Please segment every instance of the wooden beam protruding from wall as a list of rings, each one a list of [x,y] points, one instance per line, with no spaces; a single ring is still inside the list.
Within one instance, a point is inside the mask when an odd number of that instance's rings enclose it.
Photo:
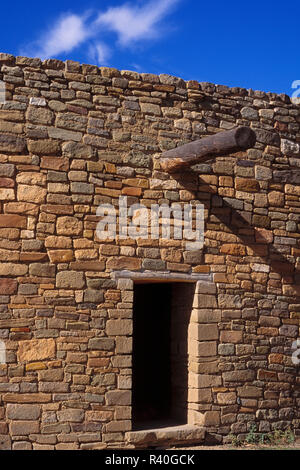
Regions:
[[[226,131],[220,132],[186,144],[162,153],[160,159],[160,163],[162,170],[171,173],[179,172],[183,169],[189,167],[194,164],[204,162],[212,158],[233,153],[253,147],[256,141],[256,135],[254,131],[248,127],[242,126]]]

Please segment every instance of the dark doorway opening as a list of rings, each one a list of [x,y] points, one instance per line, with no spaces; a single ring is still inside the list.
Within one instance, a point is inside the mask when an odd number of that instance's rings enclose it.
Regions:
[[[132,419],[133,429],[149,429],[155,427],[187,424],[188,363],[187,342],[189,324],[195,285],[190,283],[137,283],[134,288],[133,329],[133,373],[132,402]]]

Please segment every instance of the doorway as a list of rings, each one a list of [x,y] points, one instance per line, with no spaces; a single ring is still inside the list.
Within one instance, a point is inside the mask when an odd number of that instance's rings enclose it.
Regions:
[[[135,430],[155,428],[168,425],[173,426],[187,423],[188,369],[188,330],[195,287],[195,283],[181,282],[164,282],[146,283],[140,282],[135,284],[134,289],[133,318],[133,372],[132,403],[132,423]]]

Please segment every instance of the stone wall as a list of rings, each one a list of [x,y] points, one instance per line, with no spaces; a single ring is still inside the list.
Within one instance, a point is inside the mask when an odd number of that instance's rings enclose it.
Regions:
[[[0,338],[6,349],[6,362],[0,366],[0,448],[7,449],[82,449],[127,446],[130,441],[131,415],[132,305],[135,274],[143,277],[148,272],[173,279],[192,278],[198,281],[190,327],[189,354],[189,402],[194,403],[189,422],[202,427],[219,442],[230,433],[245,435],[254,421],[261,432],[292,427],[297,434],[299,419],[299,370],[291,361],[292,343],[298,338],[300,313],[299,240],[300,214],[299,109],[287,96],[190,81],[163,74],[159,76],[85,65],[70,61],[41,60],[0,54],[1,78],[6,84],[6,101],[0,109]],[[98,205],[108,203],[117,206],[120,194],[128,197],[128,205],[139,201],[144,204],[198,201],[205,205],[205,243],[202,251],[187,251],[181,240],[99,240],[96,235]],[[164,150],[238,125],[252,126],[257,136],[256,148],[196,165],[188,173],[174,177],[160,171],[158,155]],[[115,273],[123,270],[129,271],[128,279]]]

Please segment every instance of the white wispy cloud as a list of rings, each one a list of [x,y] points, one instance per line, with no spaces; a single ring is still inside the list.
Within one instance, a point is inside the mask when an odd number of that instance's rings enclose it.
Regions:
[[[159,1],[151,1],[142,7],[140,6],[126,4],[119,7],[114,7],[110,8],[104,13],[100,13],[95,23],[103,26],[117,34],[120,44],[127,45],[139,40],[151,39],[159,34],[157,27],[158,24],[170,10],[174,7],[178,0],[163,0]]]
[[[70,13],[63,16],[55,23],[51,30],[43,34],[41,38],[23,49],[22,53],[38,56],[43,59],[55,57],[61,54],[70,52],[82,43],[87,40],[92,33],[89,29],[86,23],[86,15],[81,16]]]
[[[117,42],[120,46],[127,47],[135,43],[158,37],[162,32],[159,28],[159,24],[180,0],[151,0],[142,6],[135,3],[127,3],[117,7],[108,8],[106,12],[94,12],[93,17],[90,12],[86,12],[81,15],[70,13],[66,13],[59,18],[49,31],[41,35],[39,39],[23,48],[20,52],[23,55],[35,56],[43,59],[57,57],[62,54],[69,53],[84,43],[87,43],[87,53],[90,58],[98,64],[106,65],[109,58],[112,54],[112,49],[103,40],[103,33],[109,31],[115,33]],[[90,39],[94,42],[89,43]]]
[[[89,48],[89,59],[96,64],[107,65],[108,61],[112,54],[112,52],[111,48],[106,45],[105,43],[101,42],[97,42],[92,44],[91,44]]]

